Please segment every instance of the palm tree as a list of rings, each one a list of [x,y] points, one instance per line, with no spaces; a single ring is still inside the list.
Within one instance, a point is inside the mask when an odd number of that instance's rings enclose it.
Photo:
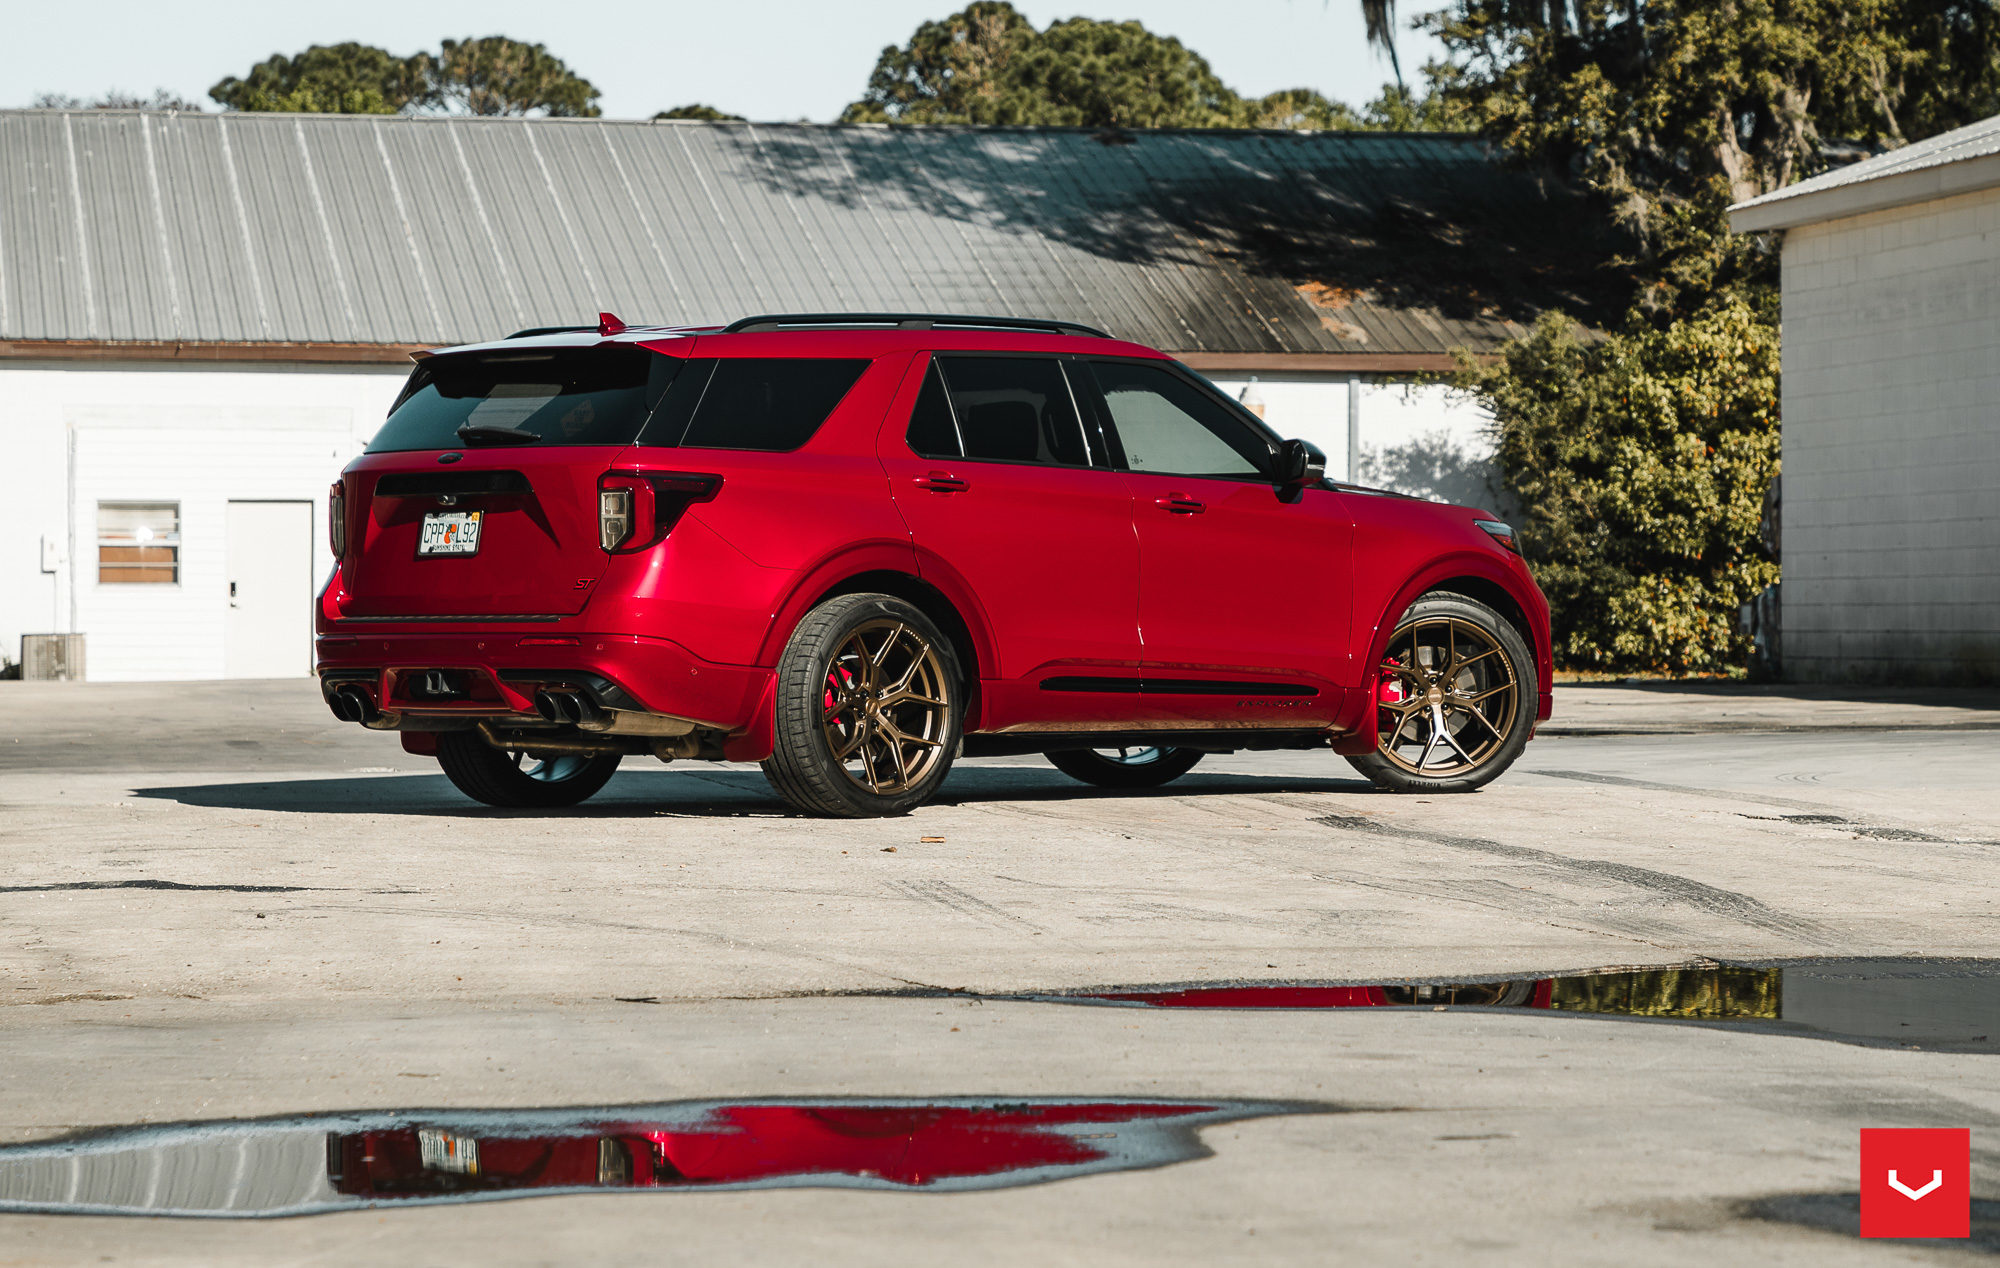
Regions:
[[[1395,0],[1360,0],[1366,31],[1366,40],[1370,45],[1388,52],[1399,94],[1405,90],[1394,40]]]

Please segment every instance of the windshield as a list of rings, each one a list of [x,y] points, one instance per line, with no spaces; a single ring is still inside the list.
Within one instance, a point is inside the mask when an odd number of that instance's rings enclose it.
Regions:
[[[682,363],[676,359],[631,346],[440,355],[418,365],[401,397],[367,449],[371,453],[503,445],[626,445],[634,440]]]

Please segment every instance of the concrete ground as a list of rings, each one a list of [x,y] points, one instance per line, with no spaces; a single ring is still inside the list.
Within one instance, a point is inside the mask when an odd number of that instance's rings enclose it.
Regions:
[[[690,1098],[1116,1095],[1321,1101],[1337,1111],[1209,1127],[1210,1159],[1023,1188],[953,1195],[822,1190],[572,1197],[245,1222],[0,1214],[0,1262],[294,1263],[378,1254],[408,1263],[552,1263],[613,1256],[754,1260],[1556,1262],[1946,1263],[1997,1244],[1865,1243],[1840,1230],[1860,1126],[1972,1127],[1976,1199],[2000,1197],[2000,1066],[1993,1055],[1842,1043],[1752,1029],[1476,1010],[1142,1011],[982,998],[1080,988],[1223,982],[1363,982],[1730,960],[2000,956],[2000,694],[1609,685],[1558,688],[1557,716],[1512,773],[1474,797],[1379,795],[1330,754],[1214,757],[1159,794],[1106,795],[1026,758],[963,763],[938,802],[903,820],[836,823],[791,817],[754,769],[631,761],[600,797],[573,812],[501,812],[474,806],[393,739],[334,723],[309,684],[0,685],[0,1145],[110,1125],[366,1108],[580,1106]]]

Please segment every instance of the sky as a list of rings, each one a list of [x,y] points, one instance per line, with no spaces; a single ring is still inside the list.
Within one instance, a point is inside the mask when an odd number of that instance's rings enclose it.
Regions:
[[[13,0],[0,50],[0,107],[23,106],[47,91],[88,99],[116,89],[147,96],[158,87],[211,107],[207,88],[273,54],[350,40],[374,44],[398,54],[436,48],[441,39],[498,34],[545,45],[600,89],[605,116],[639,118],[676,105],[701,102],[760,121],[831,120],[860,93],[883,46],[904,43],[919,23],[962,9],[965,0],[653,0],[646,4],[617,0],[444,0],[351,0],[328,6],[254,0],[101,0],[69,4]],[[1224,82],[1246,97],[1301,86],[1356,105],[1373,98],[1391,77],[1389,61],[1366,47],[1358,0],[1078,0],[1056,5],[1015,0],[1037,26],[1069,16],[1139,21],[1205,55]],[[1437,48],[1427,37],[1404,30],[1397,43],[1407,79]],[[1436,6],[1405,0],[1401,19]]]

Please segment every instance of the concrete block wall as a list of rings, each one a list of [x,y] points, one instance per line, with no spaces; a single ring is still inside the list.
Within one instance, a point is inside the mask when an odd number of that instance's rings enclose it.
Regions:
[[[1785,677],[1804,681],[2000,681],[2000,190],[1988,190],[1789,230],[1783,245],[1783,624]]]

